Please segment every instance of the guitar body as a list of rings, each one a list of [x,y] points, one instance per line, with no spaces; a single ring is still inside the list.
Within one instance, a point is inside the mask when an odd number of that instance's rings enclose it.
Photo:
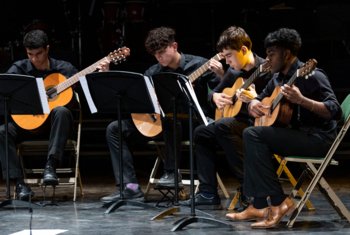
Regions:
[[[227,105],[221,110],[217,108],[216,109],[215,116],[215,120],[226,117],[232,117],[236,116],[239,112],[241,108],[242,104],[242,101],[241,101],[235,97],[236,93],[237,90],[241,88],[244,82],[243,78],[238,78],[235,82],[231,88],[225,88],[223,91],[223,93],[227,95],[232,97],[233,104],[231,105]]]
[[[149,137],[153,137],[157,135],[162,132],[162,126],[160,114],[137,113],[132,113],[131,116],[134,123],[139,132],[145,136]]]
[[[289,124],[291,119],[293,109],[291,103],[287,102],[279,102],[272,112],[271,111],[271,107],[273,103],[274,100],[280,92],[280,88],[279,86],[274,89],[274,90],[271,96],[265,98],[261,101],[264,106],[270,107],[265,110],[266,111],[264,116],[255,119],[255,126],[273,126],[271,125],[280,126],[285,126]]]
[[[12,118],[17,125],[24,129],[29,130],[33,130],[41,126],[46,120],[49,115],[47,114],[43,114],[41,115],[11,115]],[[72,88],[68,88],[59,94],[53,95],[52,94],[52,98],[48,98],[49,109],[50,111],[55,108],[59,106],[64,106],[70,102],[73,96],[73,92]],[[66,77],[59,73],[54,73],[49,75],[44,79],[44,84],[46,92],[51,88],[67,80]]]

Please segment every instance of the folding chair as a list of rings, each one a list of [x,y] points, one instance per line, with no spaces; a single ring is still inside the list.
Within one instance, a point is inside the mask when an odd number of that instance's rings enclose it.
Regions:
[[[68,139],[64,150],[65,152],[73,155],[74,159],[74,166],[65,168],[57,168],[56,172],[59,179],[59,183],[58,187],[65,186],[73,186],[73,201],[76,201],[77,194],[77,190],[78,184],[80,189],[80,194],[83,195],[83,190],[82,181],[80,175],[79,165],[80,145],[81,133],[82,117],[82,113],[78,94],[74,92],[77,102],[78,100],[79,108],[72,111],[78,115],[75,121],[76,134],[74,132],[74,138]],[[26,166],[24,156],[46,156],[48,148],[49,140],[29,140],[27,141],[23,141],[17,145],[17,153],[21,161],[23,168],[24,172],[25,182],[31,185],[35,185],[40,186],[45,190],[42,180],[43,168],[30,168]],[[54,197],[55,189],[54,187],[53,194],[53,199]]]
[[[150,190],[151,186],[152,185],[157,184],[158,180],[158,179],[155,178],[159,165],[161,161],[164,157],[165,151],[164,149],[165,145],[164,141],[149,141],[149,143],[148,144],[156,147],[156,149],[158,156],[156,160],[150,175],[148,184],[147,185],[145,192],[145,196],[147,196]],[[218,173],[217,173],[216,177],[217,175],[218,184],[223,193],[225,197],[225,198],[229,198],[229,194]],[[190,174],[189,169],[179,169],[180,173],[183,174]],[[190,185],[190,180],[188,179],[182,179],[182,184],[185,185]],[[182,141],[181,144],[184,148],[189,146],[189,141]],[[194,184],[196,188],[195,191],[198,192],[199,180],[195,179]],[[180,191],[180,197],[184,195],[181,195],[182,191],[181,193]]]
[[[312,178],[304,194],[300,200],[297,204],[295,209],[292,214],[287,223],[287,227],[293,227],[295,221],[305,204],[308,200],[310,196],[316,185],[318,185],[321,191],[342,219],[346,219],[350,223],[350,215],[349,211],[324,178],[323,174],[328,165],[330,165],[333,159],[332,159],[338,147],[346,133],[350,125],[350,93],[342,103],[341,106],[343,113],[342,119],[339,124],[343,123],[339,132],[328,152],[324,157],[317,158],[313,157],[301,156],[291,156],[285,157],[285,160],[291,162],[298,162],[302,163],[306,165],[306,169],[305,173],[310,174]],[[301,185],[303,176],[301,177],[296,186],[296,191]]]
[[[295,188],[297,185],[297,181],[296,179],[287,166],[287,162],[288,162],[287,158],[285,158],[276,154],[274,154],[274,158],[278,161],[279,165],[279,166],[276,172],[279,178],[281,177],[282,173],[284,173],[287,177],[289,181],[292,185]],[[304,192],[302,188],[297,189],[299,190],[293,190],[294,194],[291,196],[296,197],[297,195],[301,197],[304,195]],[[311,211],[315,210],[315,208],[311,201],[307,199],[306,206],[310,212]],[[338,165],[338,162],[334,160],[332,160],[331,164],[334,165]]]

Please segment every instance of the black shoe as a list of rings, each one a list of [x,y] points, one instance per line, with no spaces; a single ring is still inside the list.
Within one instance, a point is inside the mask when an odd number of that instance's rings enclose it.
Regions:
[[[28,185],[24,184],[17,184],[16,187],[15,192],[16,190],[16,198],[17,200],[28,201],[30,197],[33,197],[34,195],[34,193]]]
[[[165,172],[160,178],[157,183],[156,186],[157,187],[174,187],[175,185],[175,173],[173,172]],[[183,186],[182,181],[182,177],[180,173],[178,175],[178,183],[179,187]]]
[[[200,193],[197,193],[195,196],[195,206],[197,209],[210,210],[221,210],[222,208],[221,201],[218,195],[214,195],[208,198],[209,197],[206,197]],[[189,200],[183,201],[178,203],[183,206],[189,206],[190,208],[192,201],[192,199],[187,199]]]
[[[120,191],[118,190],[109,195],[105,196],[100,199],[100,201],[104,203],[108,203],[116,201],[120,199]]]
[[[241,194],[240,193],[240,197],[237,204],[236,205],[234,209],[234,211],[240,213],[238,212],[242,212],[250,205],[250,201],[249,198]]]
[[[123,199],[132,200],[143,200],[144,198],[144,194],[140,188],[138,187],[139,188],[135,191],[129,188],[125,187],[124,191],[123,192]],[[120,194],[119,190],[118,190],[113,193],[107,196],[100,198],[101,202],[105,203],[109,203],[114,202],[120,200]]]
[[[56,174],[56,170],[54,164],[49,160],[46,165],[43,174],[43,184],[46,185],[51,185],[53,186],[58,185],[58,179]]]

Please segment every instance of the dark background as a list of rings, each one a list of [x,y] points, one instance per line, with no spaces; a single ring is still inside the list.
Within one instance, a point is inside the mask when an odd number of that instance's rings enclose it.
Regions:
[[[304,61],[314,57],[318,62],[318,67],[323,68],[328,74],[331,82],[340,102],[350,90],[350,85],[348,71],[350,64],[350,2],[337,0],[327,1],[306,0],[302,1],[262,0],[229,1],[221,0],[156,0],[138,1],[122,0],[118,1],[88,0],[36,0],[26,1],[13,0],[2,1],[0,9],[0,26],[1,30],[0,45],[0,72],[5,72],[13,61],[26,57],[21,42],[25,32],[33,28],[43,28],[49,33],[51,40],[51,56],[61,59],[69,60],[80,70],[90,65],[122,46],[128,46],[131,50],[131,54],[126,61],[115,67],[118,69],[143,73],[150,65],[156,62],[154,58],[146,53],[143,43],[148,30],[160,26],[169,26],[176,29],[180,50],[186,53],[199,55],[209,58],[216,54],[215,44],[221,32],[231,25],[241,26],[248,32],[253,42],[253,50],[264,58],[263,40],[268,33],[281,27],[295,28],[301,35],[303,42],[302,50],[299,57]],[[84,117],[82,140],[82,156],[108,156],[105,144],[105,129],[111,118],[97,115],[93,116],[87,111]],[[90,164],[94,166],[107,163],[93,159]],[[88,157],[84,159],[82,165],[87,164]],[[86,105],[82,106],[87,110]]]
[[[80,69],[90,65],[120,46],[128,46],[131,50],[131,55],[122,67],[141,73],[156,60],[146,54],[143,43],[148,29],[159,26],[170,26],[176,29],[181,50],[186,53],[196,54],[209,58],[216,54],[215,45],[220,33],[230,25],[236,25],[244,27],[253,40],[253,50],[264,57],[263,40],[267,33],[282,27],[292,27],[299,31],[303,40],[303,46],[300,57],[304,61],[310,58],[317,58],[320,67],[326,70],[335,89],[349,88],[350,84],[346,69],[350,63],[350,3],[346,1],[314,1],[251,0],[239,1],[209,0],[200,1],[174,0],[152,0],[140,1],[122,0],[118,1],[112,0],[41,0],[23,1],[3,1],[0,11],[0,26],[2,30],[0,41],[0,69],[5,72],[11,62],[25,56],[21,43],[24,33],[29,29],[36,27],[47,29],[51,37],[51,46],[52,56],[69,60]]]

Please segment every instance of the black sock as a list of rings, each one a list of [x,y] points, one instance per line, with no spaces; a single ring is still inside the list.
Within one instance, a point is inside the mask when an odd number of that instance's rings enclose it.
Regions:
[[[286,196],[287,195],[280,194],[282,195],[278,195],[270,196],[271,201],[271,205],[274,206],[278,206],[285,200]]]
[[[254,208],[258,209],[262,209],[268,207],[268,204],[266,198],[260,197],[255,197],[254,200],[253,204]]]

